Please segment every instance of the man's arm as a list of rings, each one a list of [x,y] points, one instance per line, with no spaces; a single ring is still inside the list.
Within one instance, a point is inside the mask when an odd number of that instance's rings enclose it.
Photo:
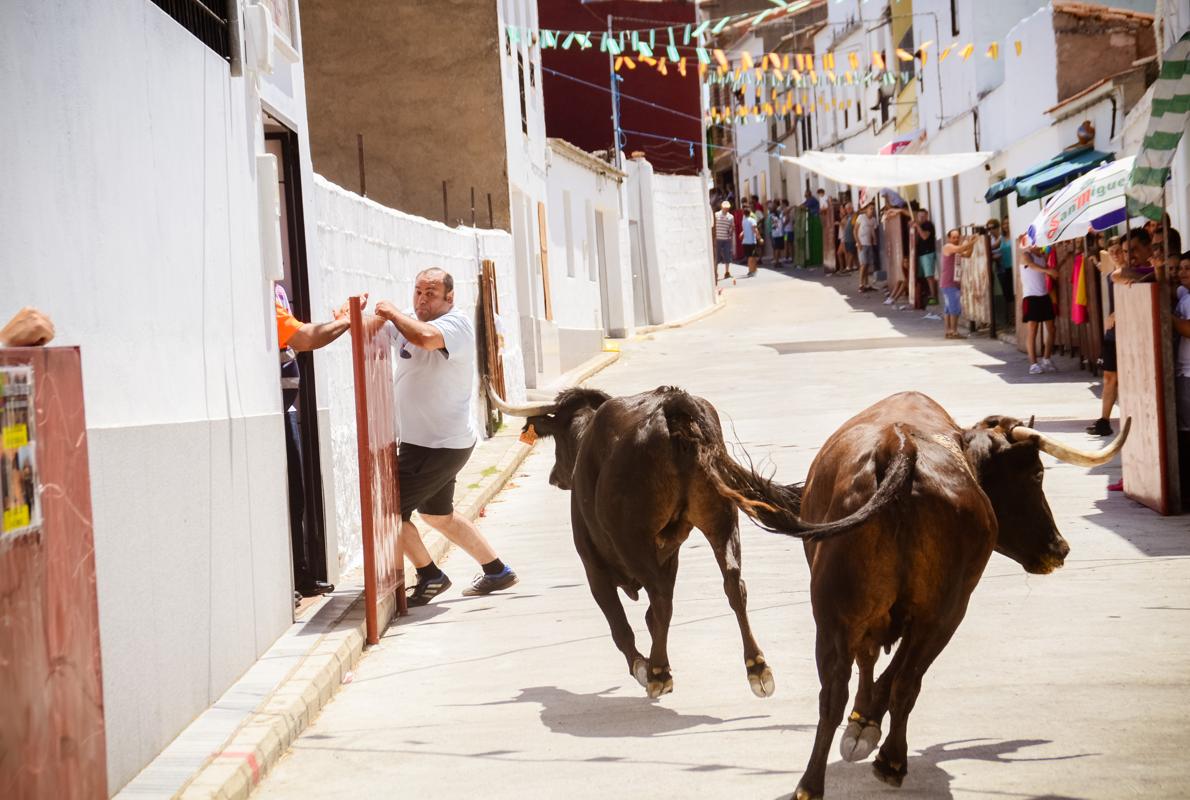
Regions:
[[[401,334],[411,343],[420,348],[433,351],[444,349],[445,341],[441,330],[437,327],[401,313],[390,302],[382,301],[377,304],[375,309],[376,315],[393,323]]]
[[[290,336],[287,345],[298,352],[312,351],[324,347],[337,339],[350,328],[349,300],[335,311],[333,320],[321,323],[306,322]],[[366,306],[367,298],[367,292],[361,296],[361,307]]]
[[[1190,319],[1183,319],[1175,317],[1172,321],[1174,329],[1179,335],[1186,338],[1190,338]]]

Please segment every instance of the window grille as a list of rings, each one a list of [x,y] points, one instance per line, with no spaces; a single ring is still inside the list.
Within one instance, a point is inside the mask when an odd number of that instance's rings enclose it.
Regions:
[[[225,60],[230,61],[230,50],[231,36],[228,9],[229,0],[150,0],[157,6]]]

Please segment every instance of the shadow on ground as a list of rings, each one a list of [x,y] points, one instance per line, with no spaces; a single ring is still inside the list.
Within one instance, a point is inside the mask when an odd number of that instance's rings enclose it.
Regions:
[[[541,705],[540,718],[543,725],[553,733],[588,738],[652,737],[687,733],[711,733],[771,731],[814,731],[815,725],[783,724],[737,727],[737,723],[770,719],[769,715],[755,715],[725,719],[706,715],[680,713],[644,696],[630,696],[615,696],[616,687],[587,694],[573,692],[553,686],[539,686],[522,689],[514,699],[481,704],[487,706],[526,703]],[[732,725],[729,729],[710,726]],[[703,727],[707,730],[692,731]]]
[[[948,761],[971,760],[1003,764],[1005,769],[1018,762],[1039,762],[1062,761],[1087,757],[1095,754],[1081,754],[1045,757],[1008,757],[1028,748],[1051,743],[1040,739],[1021,739],[997,741],[975,739],[950,742],[929,747],[917,754],[910,753],[907,775],[901,790],[893,790],[875,777],[872,770],[872,758],[860,763],[833,762],[827,767],[825,797],[854,799],[926,797],[941,800],[954,797],[951,785],[954,777],[940,766]],[[1084,800],[1084,798],[1062,795],[1026,795],[1013,792],[1011,796],[1028,800]],[[790,800],[791,794],[782,794],[775,800]],[[977,790],[968,789],[967,794]]]

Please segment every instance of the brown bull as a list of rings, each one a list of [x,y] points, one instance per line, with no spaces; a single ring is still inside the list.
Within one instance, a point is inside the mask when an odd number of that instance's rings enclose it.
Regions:
[[[846,537],[805,543],[811,574],[811,601],[817,629],[816,656],[821,685],[817,734],[809,762],[795,793],[796,800],[822,798],[829,745],[844,715],[852,664],[858,662],[860,677],[854,708],[839,747],[845,761],[862,761],[880,741],[882,722],[887,711],[891,727],[873,765],[877,778],[898,787],[906,773],[906,726],[925,672],[944,648],[965,615],[968,600],[994,550],[1020,563],[1029,573],[1046,574],[1061,566],[1070,548],[1056,527],[1043,492],[1041,451],[1086,467],[1107,462],[1120,449],[1130,427],[1127,421],[1118,439],[1101,451],[1087,453],[1062,445],[1008,417],[989,417],[971,428],[961,429],[938,403],[919,393],[903,393],[886,398],[849,420],[829,438],[812,463],[802,494],[800,511],[806,520],[820,522],[847,517],[866,502],[893,462],[908,453],[915,464],[898,499]],[[878,681],[873,678],[879,649],[890,649],[899,640],[900,644]]]
[[[889,501],[894,492],[870,484],[870,497],[845,518],[823,525],[805,525],[796,516],[797,495],[741,467],[727,454],[717,413],[711,403],[673,387],[617,399],[592,389],[568,389],[547,405],[512,407],[490,392],[493,402],[506,413],[526,418],[538,435],[555,439],[556,458],[549,482],[571,493],[571,518],[574,541],[595,600],[608,621],[615,644],[625,657],[631,675],[655,698],[673,690],[667,646],[679,549],[694,527],[701,530],[711,546],[724,578],[724,589],[739,624],[749,685],[756,696],[769,697],[775,689],[772,673],[752,633],[746,614],[746,588],[740,572],[741,559],[737,507],[767,526],[803,537],[823,537],[846,531],[872,517]],[[635,600],[643,587],[650,604],[645,616],[652,640],[648,660],[638,650],[616,588]],[[911,469],[906,458],[889,458],[889,484],[897,484]]]

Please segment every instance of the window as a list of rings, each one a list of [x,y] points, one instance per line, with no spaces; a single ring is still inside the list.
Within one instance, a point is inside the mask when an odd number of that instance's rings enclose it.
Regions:
[[[230,61],[230,31],[228,11],[228,0],[153,0],[151,1],[225,60]]]
[[[523,132],[528,135],[528,121],[527,110],[524,59],[523,54],[518,50],[517,56],[518,64],[518,78],[520,101],[520,108]]]

